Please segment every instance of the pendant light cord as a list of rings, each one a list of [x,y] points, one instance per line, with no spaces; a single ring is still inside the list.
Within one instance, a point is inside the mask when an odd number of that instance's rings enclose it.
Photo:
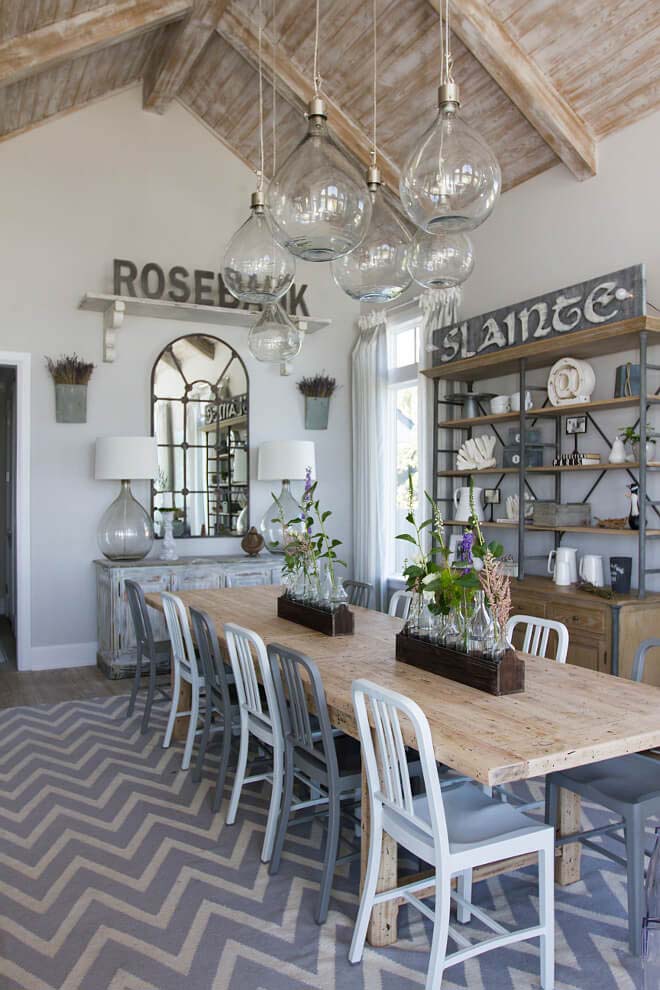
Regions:
[[[372,139],[371,162],[372,166],[377,166],[377,0],[373,0],[372,14],[373,30],[373,134]]]
[[[260,161],[259,168],[257,172],[257,192],[261,193],[263,190],[263,184],[265,163],[264,146],[264,116],[263,83],[262,46],[263,23],[262,0],[259,0],[258,50],[258,75],[259,97],[259,130],[260,152]]]
[[[317,99],[320,94],[322,80],[319,71],[318,63],[319,59],[319,37],[320,15],[320,0],[316,0],[315,21],[314,56],[313,66],[314,84],[314,94]]]
[[[276,0],[272,0],[271,7],[271,53],[272,95],[272,160],[271,177],[275,174],[276,170],[277,152],[276,129],[277,105],[277,73],[276,69],[278,36],[276,30]]]
[[[441,84],[453,83],[453,61],[450,50],[449,0],[445,0],[444,18],[442,11],[442,2],[440,6],[439,17],[441,61],[441,69],[440,78]]]

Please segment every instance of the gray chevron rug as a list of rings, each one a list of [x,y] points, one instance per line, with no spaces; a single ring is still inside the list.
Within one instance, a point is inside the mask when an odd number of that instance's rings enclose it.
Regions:
[[[319,928],[312,919],[319,876],[320,826],[303,824],[288,842],[279,875],[271,878],[259,857],[265,822],[267,792],[249,787],[235,826],[224,825],[224,809],[214,817],[209,806],[215,768],[211,760],[201,785],[180,771],[180,749],[162,750],[160,726],[142,737],[138,717],[125,720],[126,698],[111,698],[0,712],[0,990],[307,990],[412,990],[423,986],[428,950],[428,927],[413,910],[400,913],[400,941],[395,949],[367,949],[361,966],[351,966],[346,959],[357,902],[357,867],[339,869],[327,924]],[[627,953],[624,871],[600,856],[585,854],[582,882],[557,891],[557,990],[632,990],[643,987],[640,967]],[[530,990],[539,986],[537,945],[525,943],[481,956],[447,972],[441,990]],[[533,871],[523,871],[475,885],[475,901],[493,912],[501,923],[525,926],[534,922],[537,906]]]

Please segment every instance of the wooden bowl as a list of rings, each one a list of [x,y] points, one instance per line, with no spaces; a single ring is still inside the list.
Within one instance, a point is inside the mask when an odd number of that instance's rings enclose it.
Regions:
[[[613,518],[603,519],[597,518],[597,526],[601,528],[616,529],[625,529],[629,520],[626,516],[621,518]]]

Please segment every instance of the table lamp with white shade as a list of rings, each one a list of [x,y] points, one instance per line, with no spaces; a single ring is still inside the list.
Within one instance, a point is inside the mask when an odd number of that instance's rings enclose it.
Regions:
[[[119,480],[121,484],[120,493],[101,518],[98,530],[98,541],[101,552],[110,560],[141,560],[148,554],[153,544],[154,535],[152,521],[144,508],[134,497],[130,488],[131,480],[156,479],[158,472],[157,446],[155,437],[135,436],[113,436],[98,438],[96,442],[95,473],[96,480]]]
[[[310,441],[268,441],[260,445],[258,455],[258,481],[281,481],[281,490],[278,497],[279,505],[273,501],[261,520],[260,529],[268,549],[276,553],[284,553],[282,526],[278,519],[281,507],[286,523],[300,515],[300,506],[291,493],[290,482],[296,480],[304,480],[309,468],[313,480],[316,476],[315,459],[315,443]]]

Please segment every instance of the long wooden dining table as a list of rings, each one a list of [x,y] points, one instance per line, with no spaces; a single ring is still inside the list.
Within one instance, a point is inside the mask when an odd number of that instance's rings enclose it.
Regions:
[[[282,589],[275,585],[180,592],[183,603],[210,614],[222,645],[224,623],[234,622],[255,631],[266,643],[277,642],[300,651],[314,659],[322,675],[332,724],[357,739],[351,692],[352,681],[365,677],[416,700],[429,719],[436,760],[485,785],[492,786],[539,777],[555,770],[583,765],[660,746],[660,689],[565,664],[525,656],[525,692],[498,698],[395,660],[395,636],[403,622],[376,611],[355,608],[355,634],[331,638],[276,616],[276,600]],[[386,945],[397,941],[397,900],[375,906],[368,936],[372,945]],[[562,885],[580,880],[580,845],[576,842],[557,847],[556,880]],[[579,832],[581,813],[580,797],[567,791],[561,791],[558,833],[563,837]],[[378,890],[389,889],[397,883],[397,844],[384,837]],[[369,843],[368,798],[363,775],[362,868],[364,874]],[[522,861],[505,861],[475,875],[475,880],[525,865]],[[145,597],[148,605],[162,611],[161,595],[152,592]]]

